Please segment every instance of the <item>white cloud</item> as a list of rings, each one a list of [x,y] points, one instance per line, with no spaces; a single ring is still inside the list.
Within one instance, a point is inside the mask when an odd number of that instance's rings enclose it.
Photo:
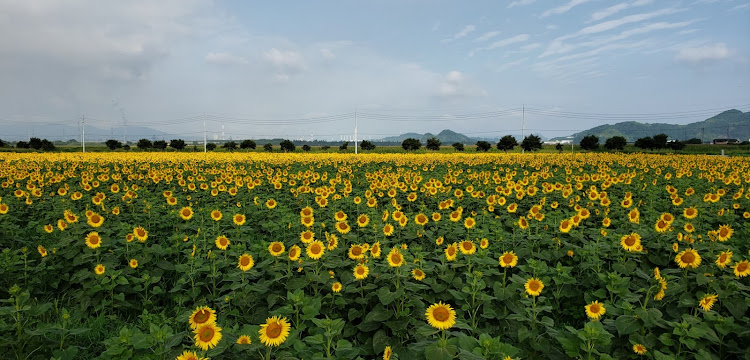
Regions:
[[[557,15],[562,14],[570,10],[574,7],[592,1],[590,0],[571,0],[566,4],[550,9],[544,12],[540,17],[547,17],[553,15]]]
[[[496,41],[485,47],[477,48],[473,50],[469,53],[469,56],[473,56],[480,51],[492,50],[498,48],[507,46],[513,44],[527,41],[531,36],[527,34],[519,34],[511,37]]]
[[[734,11],[746,9],[750,9],[750,3],[745,3],[743,4],[737,5],[732,8],[731,11]]]
[[[249,63],[247,59],[224,52],[220,52],[216,53],[210,53],[205,56],[204,60],[209,63],[220,65],[240,65]]]
[[[480,96],[485,96],[487,95],[486,91],[482,89],[468,79],[466,75],[459,71],[454,70],[447,73],[443,78],[438,87],[438,91],[437,92],[438,96],[446,98],[458,98]]]
[[[719,43],[715,44],[696,47],[681,48],[675,56],[675,60],[679,62],[693,64],[704,64],[727,59],[732,55],[732,51],[723,43]]]
[[[532,4],[537,0],[518,0],[510,3],[507,7],[508,8],[512,8],[518,6],[524,6]]]
[[[501,33],[500,31],[489,31],[491,32],[487,32],[473,40],[475,42],[480,42],[488,40],[495,37]]]
[[[452,37],[441,40],[441,42],[449,42],[457,40],[466,36],[477,29],[474,25],[466,25],[464,28],[454,35]]]
[[[653,0],[638,0],[628,3],[622,3],[614,5],[602,10],[596,12],[592,14],[588,22],[592,22],[601,20],[605,18],[632,7],[635,7],[647,5],[653,2]]]
[[[611,20],[583,28],[576,34],[581,35],[585,35],[599,33],[613,29],[623,25],[644,21],[656,17],[675,13],[681,11],[673,8],[667,8],[648,13],[637,14],[626,16],[616,20]]]
[[[290,73],[297,73],[305,70],[306,68],[302,57],[298,52],[292,51],[283,51],[273,48],[263,53],[263,58],[276,69],[281,75],[285,75],[287,79]]]
[[[336,58],[336,56],[330,49],[324,48],[322,49],[320,49],[320,53],[323,58],[328,59],[332,59]]]

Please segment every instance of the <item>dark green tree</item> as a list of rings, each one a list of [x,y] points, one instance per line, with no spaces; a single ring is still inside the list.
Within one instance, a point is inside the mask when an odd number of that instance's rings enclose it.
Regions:
[[[143,138],[144,139],[140,139],[137,144],[137,147],[142,150],[148,149],[153,147],[153,145],[151,141],[147,139]]]
[[[256,149],[256,142],[253,140],[248,139],[241,142],[240,147],[242,149]]]
[[[304,152],[308,152],[312,149],[311,148],[308,144],[304,144],[302,147],[302,149]]]
[[[32,137],[29,141],[29,147],[37,150],[41,149],[42,145],[42,141],[40,138],[36,137]]]
[[[119,141],[114,139],[110,139],[106,141],[105,144],[109,150],[113,150],[117,149],[122,148],[123,144]]]
[[[438,139],[434,137],[428,139],[425,147],[429,150],[435,151],[439,150],[441,145],[441,141]]]
[[[644,138],[640,138],[635,141],[634,146],[642,149],[646,149],[653,150],[655,147],[654,141],[652,137],[642,137]]]
[[[563,149],[563,148],[562,144],[558,142],[555,147],[556,150],[560,153],[562,153]]]
[[[615,136],[608,138],[605,142],[604,147],[609,150],[623,150],[627,142],[625,137],[621,136]]]
[[[542,148],[542,144],[541,139],[539,136],[531,134],[531,135],[525,137],[520,145],[523,150],[524,148],[524,151],[528,151],[532,152],[538,150]]]
[[[452,146],[453,147],[455,151],[464,151],[464,144],[459,142],[455,142],[457,143],[453,143]]]
[[[408,138],[402,141],[402,148],[407,151],[414,151],[420,149],[422,145],[420,141],[420,140],[413,138]]]
[[[599,145],[599,138],[595,135],[588,135],[584,137],[583,137],[580,142],[579,144],[581,148],[587,151],[595,150],[598,149]]]
[[[172,148],[179,151],[184,149],[186,145],[184,140],[180,139],[172,139],[174,140],[170,140],[169,145]]]
[[[492,146],[489,142],[479,140],[476,144],[476,151],[486,152],[490,150]]]
[[[667,148],[668,135],[661,133],[663,134],[658,134],[653,136],[654,146],[657,149]]]
[[[667,145],[670,149],[677,151],[683,150],[686,146],[685,143],[681,142],[676,140],[677,141],[668,142]]]
[[[54,143],[46,139],[43,139],[41,142],[41,149],[44,151],[54,151],[55,149]]]
[[[167,142],[164,140],[157,140],[153,142],[153,148],[157,149],[162,150],[166,149],[167,145]]]
[[[367,140],[363,140],[360,144],[360,146],[362,149],[367,151],[374,150],[376,146],[372,142]]]
[[[499,150],[506,152],[513,149],[514,147],[518,145],[517,140],[511,135],[504,135],[499,141],[496,146]]]
[[[29,143],[25,141],[18,141],[16,144],[16,148],[20,148],[19,149],[23,148],[27,149],[30,148]]]
[[[228,141],[221,146],[229,151],[233,151],[236,150],[238,146],[236,142],[232,141]]]
[[[281,150],[285,152],[294,152],[296,147],[295,146],[293,142],[287,139],[281,141],[280,146]]]
[[[697,138],[692,138],[684,142],[686,144],[702,144],[702,143],[701,139]]]
[[[206,146],[206,150],[208,151],[212,151],[216,149],[217,145],[214,143],[207,143]]]
[[[343,143],[339,146],[339,150],[341,151],[343,151],[347,150],[349,143],[348,141]]]
[[[271,143],[267,143],[263,145],[263,147],[264,151],[268,152],[272,152],[273,150],[273,145]]]

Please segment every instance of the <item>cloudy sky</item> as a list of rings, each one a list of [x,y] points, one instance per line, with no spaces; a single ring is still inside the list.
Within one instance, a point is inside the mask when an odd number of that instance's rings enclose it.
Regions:
[[[0,124],[67,124],[76,127],[82,114],[88,118],[86,124],[100,127],[147,126],[186,138],[202,136],[204,120],[210,136],[220,136],[222,125],[227,139],[275,137],[334,139],[352,135],[356,111],[360,138],[376,138],[408,132],[437,132],[447,128],[473,136],[498,136],[534,132],[548,137],[562,136],[597,125],[627,120],[675,123],[697,122],[730,107],[750,112],[750,0],[590,0],[442,1],[412,0],[350,1],[70,0],[0,0]]]

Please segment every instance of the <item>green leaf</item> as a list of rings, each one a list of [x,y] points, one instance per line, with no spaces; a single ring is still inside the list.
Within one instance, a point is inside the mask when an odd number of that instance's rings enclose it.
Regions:
[[[440,347],[436,344],[432,344],[425,349],[425,358],[432,360],[453,360],[458,348],[454,345],[448,345],[445,347]]]
[[[620,315],[615,321],[615,325],[620,335],[625,335],[630,334],[640,329],[641,325],[636,316],[630,315]]]
[[[136,349],[146,349],[150,348],[154,346],[156,342],[154,338],[148,334],[142,333],[137,333],[131,338],[131,342],[132,346]]]

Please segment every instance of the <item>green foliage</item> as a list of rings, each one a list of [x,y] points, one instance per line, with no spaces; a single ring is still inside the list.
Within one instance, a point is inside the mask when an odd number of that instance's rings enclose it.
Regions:
[[[362,140],[360,144],[360,148],[367,151],[374,150],[376,147],[377,146],[370,141],[366,140]]]
[[[174,140],[170,140],[169,145],[172,148],[179,151],[184,149],[186,145],[184,140],[180,139],[172,139]]]
[[[109,150],[113,150],[117,149],[122,148],[123,144],[119,141],[114,139],[110,139],[106,141],[105,144]]]
[[[499,141],[496,146],[499,150],[506,152],[512,150],[516,145],[517,147],[518,143],[516,139],[511,135],[504,135]]]
[[[604,147],[609,150],[618,150],[622,151],[627,143],[626,139],[624,137],[620,136],[615,136],[608,138],[605,142]]]
[[[525,137],[522,142],[520,146],[525,151],[529,151],[529,152],[538,150],[542,148],[542,144],[541,139],[539,136],[531,134],[531,135]]]
[[[441,141],[438,139],[434,137],[427,139],[426,149],[434,151],[438,151],[439,150],[441,145]]]
[[[233,151],[237,149],[238,147],[237,143],[233,141],[228,141],[221,146],[229,151]]]
[[[490,150],[492,146],[489,142],[485,141],[478,141],[475,146],[476,146],[476,151],[486,152]]]
[[[153,146],[152,142],[150,140],[143,138],[145,139],[140,139],[137,144],[137,146],[140,150],[144,150],[152,148]]]
[[[452,148],[453,147],[455,151],[464,151],[464,144],[459,142],[456,142],[452,144]]]
[[[597,136],[593,135],[587,135],[581,140],[579,145],[583,149],[587,151],[595,150],[598,149],[599,145],[599,139]]]
[[[406,138],[402,143],[402,148],[407,151],[415,151],[421,148],[422,144],[421,144],[420,140],[419,140],[415,138]]]
[[[153,142],[153,148],[157,149],[162,150],[166,149],[167,146],[167,142],[164,140],[157,140]]]
[[[302,149],[304,152],[308,152],[312,149],[311,148],[308,144],[304,144],[302,147]]]
[[[242,149],[255,149],[256,147],[256,143],[254,140],[246,139],[241,142],[240,147]]]
[[[290,140],[286,139],[280,142],[280,147],[283,152],[294,152],[295,150],[295,146],[293,142]]]
[[[342,143],[339,147],[339,151],[346,151],[348,147],[349,143],[347,140],[346,142]]]
[[[217,145],[214,143],[207,143],[205,146],[207,151],[212,151],[216,149]]]
[[[268,152],[272,152],[273,150],[273,145],[271,143],[267,143],[263,145],[263,147],[264,151]]]

